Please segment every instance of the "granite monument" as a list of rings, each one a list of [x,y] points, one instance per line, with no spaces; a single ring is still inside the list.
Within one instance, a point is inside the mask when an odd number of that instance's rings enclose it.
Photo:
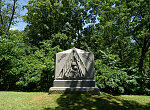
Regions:
[[[67,50],[56,54],[55,69],[55,79],[53,83],[53,88],[52,86],[49,90],[49,93],[86,93],[97,94],[99,93],[99,89],[95,86],[94,73],[95,69],[94,68],[94,56],[92,53],[81,50],[76,48],[72,48],[72,49]]]

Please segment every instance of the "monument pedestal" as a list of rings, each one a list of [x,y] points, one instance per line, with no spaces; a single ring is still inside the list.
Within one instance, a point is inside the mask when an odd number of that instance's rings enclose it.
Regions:
[[[95,87],[95,80],[54,80],[53,88],[54,87]]]
[[[63,94],[67,93],[72,94],[89,94],[98,95],[99,93],[99,89],[96,87],[51,87],[49,90],[49,94]]]
[[[93,94],[97,95],[99,94],[99,90],[98,87],[95,86],[95,80],[54,80],[53,88],[52,86],[49,90],[49,94],[58,94],[69,93],[74,94],[78,93],[85,94]]]

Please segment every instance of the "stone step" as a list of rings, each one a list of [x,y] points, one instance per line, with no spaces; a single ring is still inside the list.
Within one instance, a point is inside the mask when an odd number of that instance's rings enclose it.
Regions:
[[[97,87],[51,87],[49,90],[49,94],[88,94],[99,95],[99,88]]]

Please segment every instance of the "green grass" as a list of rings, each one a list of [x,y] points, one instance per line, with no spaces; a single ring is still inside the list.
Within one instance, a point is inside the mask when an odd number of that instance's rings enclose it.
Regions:
[[[102,93],[104,94],[98,95],[94,95],[74,94],[75,95],[67,94],[52,94],[48,95],[48,93],[38,92],[0,92],[0,110],[56,110],[54,109],[59,110],[150,110],[150,96],[130,95],[113,96],[108,94]]]

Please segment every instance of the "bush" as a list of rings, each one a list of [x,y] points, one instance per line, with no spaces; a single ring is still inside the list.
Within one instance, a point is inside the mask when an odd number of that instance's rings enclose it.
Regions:
[[[17,86],[22,90],[42,91],[48,91],[49,87],[52,86],[54,78],[54,64],[55,54],[59,51],[61,51],[62,50],[57,47],[51,48],[49,42],[51,41],[46,41],[41,43],[41,49],[37,49],[34,53],[27,56],[23,58],[21,62],[22,62],[22,70],[25,70],[21,72],[24,73],[26,73],[21,75],[19,81],[17,82]]]
[[[5,37],[0,38],[0,90],[12,90],[17,89],[27,91],[43,91],[48,90],[51,85],[52,87],[52,83],[54,78],[54,64],[55,54],[62,50],[57,46],[52,48],[51,45],[51,41],[45,41],[41,42],[41,44],[40,48],[34,47],[26,44],[24,41],[22,36],[19,36],[14,34],[6,37],[9,37],[7,38],[3,38]]]
[[[15,34],[11,36],[8,37],[10,38],[5,38],[3,35],[0,39],[0,90],[4,90],[13,89],[16,87],[15,84],[18,79],[19,75],[19,68],[20,64],[19,66],[20,61],[19,60],[21,57],[25,55],[25,50],[28,49],[29,45],[28,47],[24,42],[23,43],[22,36],[16,36]]]
[[[129,76],[126,72],[116,67],[117,68],[112,68],[106,65],[107,64],[102,64],[102,61],[100,60],[96,60],[95,63],[96,73],[95,71],[97,86],[99,87],[100,91],[101,91],[115,95],[118,94],[135,94],[138,90],[139,86],[140,87],[137,81],[138,77],[133,75]]]
[[[104,64],[101,64],[98,60],[95,62],[96,72],[96,79],[97,85],[100,89],[100,91],[101,91],[113,94],[121,94],[121,93],[123,94],[124,93],[124,89],[125,81],[126,81],[128,77],[126,73],[126,72],[121,71],[117,70],[114,70],[112,69],[108,66]]]

